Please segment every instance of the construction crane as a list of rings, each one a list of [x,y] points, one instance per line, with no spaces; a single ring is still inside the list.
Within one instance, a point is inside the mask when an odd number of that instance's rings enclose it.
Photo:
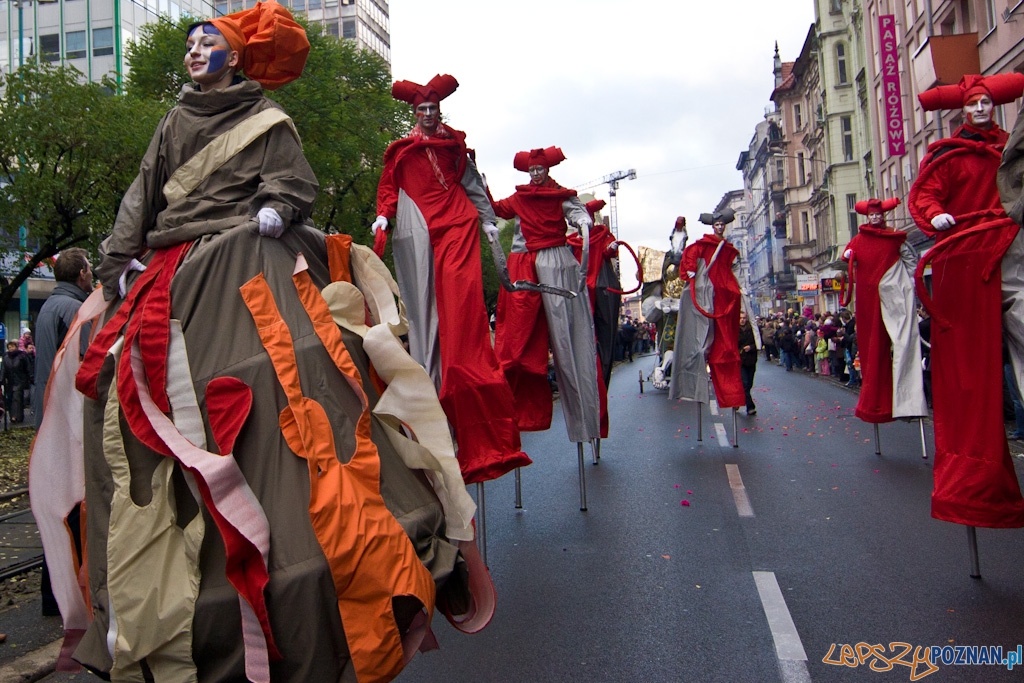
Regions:
[[[618,171],[613,173],[577,186],[575,187],[579,191],[588,190],[604,184],[609,185],[609,199],[610,229],[615,238],[618,239],[617,208],[617,202],[616,198],[619,181],[636,179],[636,169],[630,169],[626,171]]]

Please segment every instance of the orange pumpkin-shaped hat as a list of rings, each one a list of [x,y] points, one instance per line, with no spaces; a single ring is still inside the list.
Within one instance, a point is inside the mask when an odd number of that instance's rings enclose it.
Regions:
[[[224,36],[232,50],[239,52],[241,70],[247,77],[258,82],[266,89],[273,90],[295,80],[302,74],[310,47],[305,31],[293,18],[286,8],[272,0],[256,3],[252,8],[193,25],[211,24]]]

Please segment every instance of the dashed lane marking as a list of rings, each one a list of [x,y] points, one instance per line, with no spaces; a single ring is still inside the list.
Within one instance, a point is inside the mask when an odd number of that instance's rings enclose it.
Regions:
[[[780,668],[780,676],[783,683],[810,683],[811,679],[807,667],[807,656],[775,576],[774,572],[752,571],[753,575],[774,642]]]
[[[712,416],[716,416],[720,415],[720,414],[717,402],[714,398],[709,401],[709,406],[710,412]]]
[[[717,422],[714,423],[714,427],[719,445],[723,447],[729,447],[731,446],[723,423]]]
[[[740,517],[753,517],[755,516],[744,485],[739,472],[738,465],[732,464],[725,464],[729,481],[738,513]]]

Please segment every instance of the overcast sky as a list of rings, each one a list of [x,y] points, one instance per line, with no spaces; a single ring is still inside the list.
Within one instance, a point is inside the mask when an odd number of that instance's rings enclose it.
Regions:
[[[676,215],[686,215],[691,239],[702,230],[696,216],[714,208],[725,192],[743,187],[735,166],[740,152],[747,148],[773,91],[773,53],[777,40],[783,62],[796,59],[813,19],[813,0],[660,0],[652,3],[617,0],[545,0],[534,2],[389,0],[393,77],[424,83],[438,73],[451,73],[461,87],[440,106],[447,123],[464,131],[495,197],[504,198],[529,177],[512,168],[515,152],[556,144],[568,158],[550,173],[563,186],[574,187],[620,170],[637,169],[637,180],[622,181],[618,194],[619,237],[631,244],[665,249]],[[606,185],[590,191],[607,200]],[[623,283],[634,268],[623,265]]]

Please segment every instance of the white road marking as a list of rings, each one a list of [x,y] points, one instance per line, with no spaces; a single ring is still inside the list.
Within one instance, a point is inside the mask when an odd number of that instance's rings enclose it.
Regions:
[[[714,427],[719,445],[723,447],[730,447],[731,445],[728,439],[726,431],[723,423],[717,422],[714,423]]]
[[[773,572],[753,571],[753,575],[762,604],[773,638],[780,667],[780,672],[783,683],[810,683],[811,679],[806,665],[807,657],[798,633]]]
[[[739,516],[742,517],[753,517],[755,516],[744,485],[739,472],[738,465],[732,464],[726,464],[725,466]]]
[[[710,399],[709,402],[710,412],[712,416],[716,416],[720,415],[717,402],[715,399]]]

